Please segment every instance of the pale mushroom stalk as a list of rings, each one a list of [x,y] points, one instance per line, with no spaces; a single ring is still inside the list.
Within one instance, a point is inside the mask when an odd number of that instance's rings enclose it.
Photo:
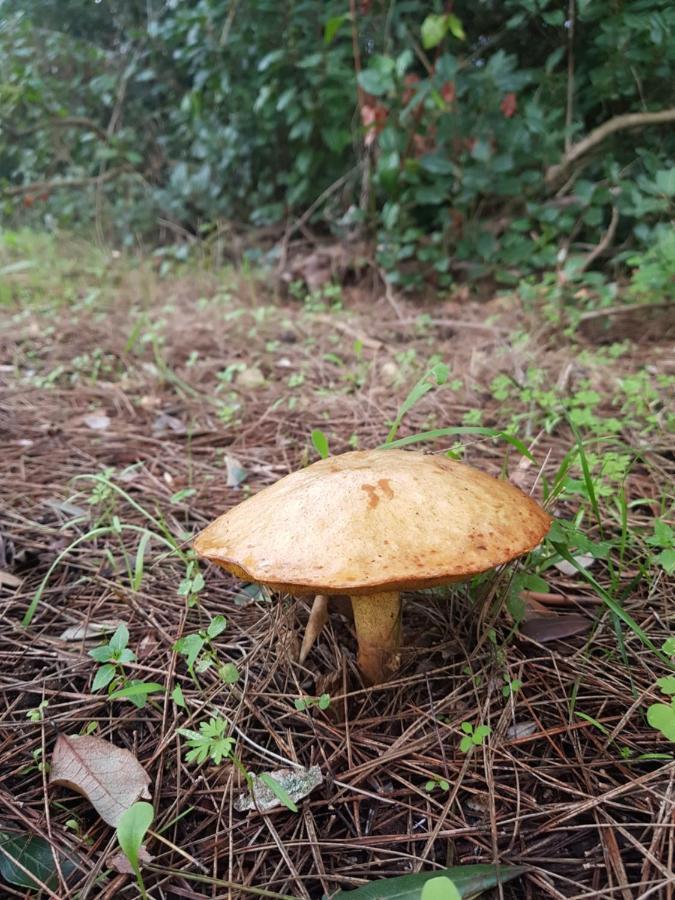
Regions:
[[[386,681],[397,666],[401,632],[401,602],[399,592],[382,592],[351,597],[358,645],[358,666],[366,683],[373,685]]]

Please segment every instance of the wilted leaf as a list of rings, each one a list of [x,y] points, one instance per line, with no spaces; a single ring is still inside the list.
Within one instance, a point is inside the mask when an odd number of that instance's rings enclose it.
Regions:
[[[153,424],[153,435],[160,436],[172,433],[178,435],[184,435],[187,431],[187,427],[181,419],[166,413],[162,412],[156,418]]]
[[[520,625],[519,633],[540,643],[544,643],[561,639],[586,632],[592,627],[594,621],[585,616],[578,614],[559,615],[551,614],[530,617]]]
[[[248,476],[247,470],[241,464],[234,456],[226,455],[225,459],[227,478],[226,483],[228,487],[239,487],[245,481]]]
[[[578,573],[578,571],[571,563],[566,560],[562,560],[555,563],[555,567],[562,573],[567,576],[572,576]],[[588,569],[595,563],[596,559],[591,555],[586,554],[573,557],[579,566],[584,569]]]
[[[327,621],[328,621],[328,595],[318,594],[314,600],[303,638],[299,656],[299,662],[303,664]]]
[[[149,798],[148,786],[150,778],[133,754],[100,738],[89,736],[75,736],[59,735],[52,756],[50,774],[50,784],[63,785],[83,794],[91,803],[104,821],[115,827],[125,811],[140,798]]]
[[[112,869],[121,874],[136,875],[126,855],[121,850],[116,853],[109,856],[106,861],[107,865]],[[145,845],[141,845],[138,854],[138,863],[140,868],[153,862],[154,856],[147,851]]]
[[[353,891],[341,891],[334,896],[350,900],[422,900],[422,890],[429,881],[444,877],[450,880],[462,898],[475,897],[499,884],[505,883],[521,875],[526,871],[526,867],[518,866],[496,866],[484,864],[460,866],[375,881]]]
[[[0,587],[4,585],[5,586],[11,588],[16,588],[20,586],[22,582],[21,579],[6,571],[0,570]]]
[[[106,414],[98,412],[100,413],[94,413],[84,416],[83,420],[87,427],[93,430],[106,430],[110,424],[110,419]]]
[[[241,795],[235,800],[234,807],[239,811],[243,811],[256,809],[265,812],[287,804],[281,798],[279,788],[283,791],[283,795],[295,803],[306,796],[317,787],[323,783],[323,776],[318,765],[307,768],[285,768],[266,773],[257,778],[253,775],[253,789],[255,797],[255,802],[249,791]],[[276,784],[274,789],[270,788],[270,783],[272,779]]]
[[[103,634],[112,633],[118,628],[121,623],[120,620],[105,620],[101,622],[90,622],[80,625],[74,625],[67,628],[60,634],[60,639],[66,641],[79,641],[97,637]]]
[[[53,890],[58,886],[58,880],[53,853],[49,843],[41,837],[25,834],[11,835],[0,831],[0,874],[10,884],[35,890],[39,889],[38,880]],[[59,862],[62,874],[66,879],[75,867],[73,863],[59,855]],[[16,864],[18,863],[35,876],[34,880]]]

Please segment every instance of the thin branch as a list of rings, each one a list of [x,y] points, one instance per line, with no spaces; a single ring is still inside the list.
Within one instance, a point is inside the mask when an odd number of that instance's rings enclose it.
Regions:
[[[77,188],[111,180],[126,171],[132,171],[126,166],[121,166],[110,170],[102,175],[56,180],[39,181],[5,188],[0,192],[6,196],[19,196],[33,193],[38,194],[66,188]]]
[[[607,231],[596,247],[590,252],[578,271],[582,272],[589,268],[595,260],[605,252],[611,244],[615,236],[619,220],[619,214],[618,207],[613,206],[610,222]]]
[[[652,112],[642,113],[630,113],[614,117],[596,128],[580,141],[570,147],[560,162],[550,167],[546,172],[545,179],[547,185],[552,186],[558,182],[567,172],[573,164],[612,134],[627,129],[675,122],[675,108]]]
[[[572,144],[572,127],[574,104],[574,73],[575,69],[574,50],[575,20],[575,0],[569,0],[568,13],[568,59],[567,82],[566,114],[565,131],[565,152],[569,154]]]
[[[109,143],[110,137],[100,125],[90,118],[78,116],[72,116],[68,117],[58,117],[51,119],[45,123],[42,122],[21,131],[16,130],[6,123],[3,123],[3,128],[5,128],[11,133],[14,138],[20,139],[29,136],[46,127],[63,128],[78,128],[90,131],[97,135],[103,141]]]

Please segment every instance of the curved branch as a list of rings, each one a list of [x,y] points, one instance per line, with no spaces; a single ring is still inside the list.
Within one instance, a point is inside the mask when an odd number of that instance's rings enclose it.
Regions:
[[[99,184],[113,179],[124,172],[133,171],[127,166],[120,166],[101,174],[103,175],[32,182],[22,185],[7,187],[0,190],[0,194],[7,196],[20,196],[26,194],[49,192],[64,188],[78,188],[93,184]]]
[[[652,112],[630,113],[614,117],[593,130],[584,138],[572,146],[559,163],[552,166],[546,171],[545,180],[547,185],[552,186],[561,179],[575,162],[615,132],[632,128],[675,122],[675,108]]]
[[[101,140],[107,143],[110,141],[110,137],[100,125],[91,119],[79,116],[71,116],[67,117],[58,117],[50,119],[45,123],[42,122],[23,130],[16,130],[12,128],[6,122],[2,125],[11,133],[13,137],[19,139],[35,133],[46,127],[67,128],[78,128],[90,131],[97,135]]]

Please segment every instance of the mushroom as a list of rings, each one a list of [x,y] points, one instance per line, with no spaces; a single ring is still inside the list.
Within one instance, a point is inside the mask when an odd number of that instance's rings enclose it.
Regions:
[[[396,666],[401,634],[401,591],[420,589],[464,580],[520,556],[539,544],[550,527],[551,518],[537,503],[513,485],[449,458],[402,450],[354,451],[324,459],[284,477],[225,513],[197,536],[193,546],[199,555],[241,578],[292,594],[346,594],[351,597],[358,645],[358,665],[366,683],[375,684],[386,680]]]

